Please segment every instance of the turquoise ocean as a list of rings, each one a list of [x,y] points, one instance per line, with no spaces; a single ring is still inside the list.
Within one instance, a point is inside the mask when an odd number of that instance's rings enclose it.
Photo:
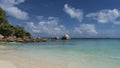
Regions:
[[[9,43],[5,43],[1,42],[0,45],[0,59],[3,60],[1,59],[7,60],[13,62],[16,66],[18,68],[120,68],[120,39],[72,39],[70,40],[60,40],[44,42],[36,43],[14,43],[16,42]]]

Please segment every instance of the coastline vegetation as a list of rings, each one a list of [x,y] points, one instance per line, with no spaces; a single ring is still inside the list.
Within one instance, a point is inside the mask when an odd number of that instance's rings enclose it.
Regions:
[[[19,25],[15,26],[11,25],[7,19],[7,17],[5,12],[1,7],[0,9],[0,42],[44,42],[47,40],[45,39],[37,38],[33,38],[30,33],[25,30],[24,27],[18,26]]]
[[[10,36],[16,36],[17,38],[30,37],[31,37],[31,34],[24,29],[23,27],[19,26],[15,26],[11,25],[7,19],[7,17],[5,12],[1,7],[0,10],[0,34],[4,36],[6,38]]]

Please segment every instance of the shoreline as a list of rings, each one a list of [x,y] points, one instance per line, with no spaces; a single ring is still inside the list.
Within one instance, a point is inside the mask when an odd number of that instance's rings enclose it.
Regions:
[[[0,41],[1,42],[48,42],[46,41],[50,38],[38,38],[40,37],[35,38],[31,36],[32,37],[28,37],[26,36],[22,37],[10,36],[6,37],[2,35],[1,34]],[[60,38],[61,37],[55,37],[49,39],[51,40],[67,40],[71,39],[69,35],[67,34],[64,35],[64,36]]]
[[[47,39],[45,38],[17,38],[9,37],[11,38],[7,37],[9,38],[4,38],[0,39],[0,42],[47,42]]]
[[[113,41],[113,43],[110,43],[108,47],[108,43],[109,41],[105,42],[107,43],[107,45],[103,45],[103,41],[97,44],[101,44],[99,46],[96,46],[96,43],[93,39],[92,43],[91,41],[88,41],[88,43],[85,41],[78,42],[72,41],[72,44],[69,46],[52,46],[54,47],[48,46],[52,44],[50,43],[49,45],[48,43],[42,44],[41,43],[39,44],[43,46],[39,46],[35,44],[26,44],[22,46],[22,47],[18,45],[18,48],[16,48],[16,44],[15,44],[8,46],[1,45],[0,54],[0,61],[2,61],[2,63],[0,64],[0,68],[5,68],[5,67],[1,66],[4,64],[9,67],[6,67],[8,68],[11,66],[15,66],[17,68],[95,68],[99,67],[108,68],[118,68],[120,67],[119,62],[120,64],[119,57],[119,48],[118,44],[116,45],[112,45],[117,43]],[[64,43],[64,39],[60,44],[65,44],[67,43]],[[71,42],[71,41],[66,42],[68,43]],[[99,47],[100,50],[97,50],[98,48]],[[116,42],[118,43],[120,42],[118,41]],[[110,49],[113,48],[113,50]],[[78,45],[79,42],[79,47]],[[56,43],[55,45],[57,45]],[[15,67],[12,67],[13,68]]]

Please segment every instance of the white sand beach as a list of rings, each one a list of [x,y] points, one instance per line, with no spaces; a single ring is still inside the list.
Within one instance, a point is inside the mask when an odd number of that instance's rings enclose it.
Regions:
[[[17,68],[14,64],[8,61],[0,60],[0,68]]]
[[[21,57],[9,56],[9,58],[7,55],[3,57],[2,55],[0,58],[0,68],[67,68],[65,64],[56,64],[42,61],[41,62],[39,61],[35,61],[19,58]]]

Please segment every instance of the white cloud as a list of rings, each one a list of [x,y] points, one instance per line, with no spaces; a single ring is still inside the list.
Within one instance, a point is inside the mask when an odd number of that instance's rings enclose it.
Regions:
[[[71,16],[69,17],[76,19],[80,22],[83,20],[83,14],[82,10],[73,8],[73,7],[67,5],[69,4],[65,4],[64,7],[64,11],[69,15]]]
[[[39,33],[53,35],[62,35],[66,33],[67,33],[67,32],[66,28],[62,25],[59,25],[58,23],[58,19],[54,18],[50,19],[49,21],[49,19],[45,21],[44,19],[44,21],[40,21],[40,22],[36,24],[33,22],[28,22],[27,25],[28,23],[28,28],[34,33]],[[50,17],[49,16],[49,18],[50,18]]]
[[[64,25],[60,25],[59,23],[59,19],[55,17],[49,17],[45,19],[43,16],[43,20],[39,20],[41,21],[37,23],[33,22],[27,22],[27,27],[26,27],[34,36],[38,35],[39,36],[43,35],[42,36],[44,35],[47,36],[45,35],[50,36],[63,36],[65,34],[69,34],[73,37],[91,37],[97,35],[98,33],[95,28],[95,25],[91,24],[80,24],[80,26],[78,27],[73,27],[70,29],[66,28]]]
[[[28,13],[25,12],[21,10],[16,7],[10,7],[5,10],[7,11],[9,15],[13,16],[18,19],[25,20],[29,19],[28,18]]]
[[[74,32],[85,36],[90,35],[88,36],[96,35],[98,33],[95,28],[95,25],[91,24],[82,24],[78,27],[75,27]]]
[[[17,7],[15,6],[18,5],[21,3],[25,2],[25,0],[0,0],[0,6],[8,13],[6,14],[10,14],[9,15],[21,20],[27,20],[29,17],[27,12],[23,11]]]
[[[86,17],[89,17],[94,19],[95,20],[96,20],[100,23],[108,23],[118,24],[118,22],[117,20],[120,16],[120,11],[117,9],[109,10],[111,9],[105,9],[107,10],[102,10],[98,12],[94,13],[87,14]],[[116,22],[117,22],[117,23],[116,23]]]

